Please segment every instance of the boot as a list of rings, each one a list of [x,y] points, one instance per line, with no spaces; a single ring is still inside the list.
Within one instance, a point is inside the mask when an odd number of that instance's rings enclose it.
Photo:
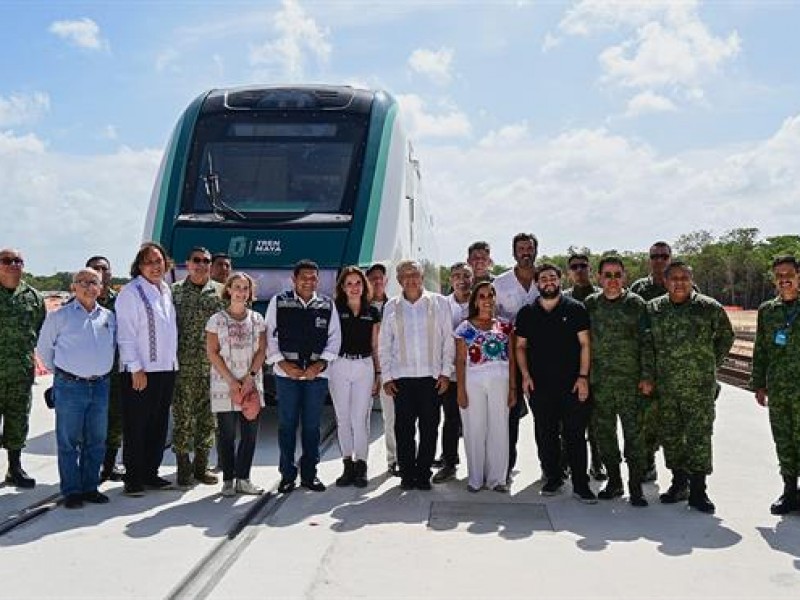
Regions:
[[[713,514],[715,511],[715,505],[711,502],[706,493],[706,474],[692,474],[690,477],[690,491],[688,501],[688,505],[704,513]]]
[[[193,483],[192,474],[192,467],[190,458],[188,453],[176,453],[177,471],[176,483],[179,488],[187,489],[191,487]]]
[[[784,492],[770,507],[771,514],[776,515],[784,515],[790,512],[798,509],[799,505],[798,499],[797,480],[797,476],[783,476],[784,486]]]
[[[624,491],[619,464],[614,465],[607,465],[608,479],[603,489],[597,495],[599,499],[608,500],[618,497],[621,497],[624,493]]]
[[[633,478],[631,478],[628,484],[630,505],[638,507],[644,507],[648,506],[648,502],[644,495],[641,481]]]
[[[24,470],[21,465],[21,449],[11,450],[7,451],[8,457],[8,470],[5,478],[5,482],[20,488],[35,488],[35,479],[31,478]]]
[[[214,485],[218,483],[218,477],[213,474],[209,469],[209,449],[195,449],[194,466],[194,479],[205,485]]]
[[[351,486],[355,481],[355,464],[351,458],[343,458],[343,470],[342,474],[335,482],[336,486],[341,487]]]
[[[354,485],[359,488],[363,488],[368,485],[367,472],[367,465],[366,461],[360,460],[355,461],[354,476]]]
[[[102,482],[109,480],[115,481],[115,469],[117,449],[113,448],[106,448],[106,451],[101,469],[100,476],[101,483]]]
[[[660,494],[660,501],[664,504],[672,504],[688,499],[688,476],[685,472],[678,470],[673,470],[672,482],[666,493]]]

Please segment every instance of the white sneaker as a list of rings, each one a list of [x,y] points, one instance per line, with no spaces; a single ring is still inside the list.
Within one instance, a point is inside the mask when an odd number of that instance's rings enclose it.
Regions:
[[[236,482],[236,492],[243,494],[255,495],[259,495],[264,493],[263,489],[255,485],[248,479],[237,479]]]
[[[221,494],[224,497],[231,497],[235,495],[236,491],[234,483],[234,480],[224,480],[223,483]]]

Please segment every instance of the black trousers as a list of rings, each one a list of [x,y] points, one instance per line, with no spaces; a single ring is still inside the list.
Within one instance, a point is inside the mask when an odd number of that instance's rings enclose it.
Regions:
[[[544,478],[550,480],[561,478],[562,435],[569,464],[571,470],[573,486],[588,485],[586,431],[590,413],[590,403],[580,402],[575,393],[543,390],[535,390],[530,399],[531,406],[534,416],[539,459],[542,466]]]
[[[458,445],[462,426],[459,406],[457,400],[457,391],[458,389],[456,381],[452,381],[444,395],[441,396],[442,410],[444,419],[442,430],[442,455],[443,461],[446,466],[454,467],[459,464]]]
[[[132,373],[122,373],[123,460],[126,470],[125,482],[133,484],[145,484],[158,476],[158,470],[161,464],[167,436],[170,407],[172,401],[176,375],[175,371],[147,372],[147,385],[144,390],[135,391],[132,386]]]
[[[397,445],[397,457],[401,475],[404,480],[427,481],[431,476],[431,466],[434,459],[437,441],[440,411],[435,379],[428,377],[422,378],[403,378],[396,380],[398,391],[395,397],[395,433]],[[419,427],[419,446],[414,438]]]
[[[517,446],[519,435],[519,425],[520,419],[524,416],[525,404],[525,399],[522,384],[522,377],[519,369],[515,369],[515,380],[517,401],[514,407],[510,408],[509,413],[509,450],[508,473],[510,474],[515,466],[517,459]],[[539,443],[536,437],[537,448]]]
[[[223,474],[223,480],[228,481],[235,479],[249,479],[254,456],[259,425],[259,418],[249,421],[239,411],[229,411],[216,414],[218,429],[218,453],[220,466]],[[238,427],[239,439],[238,445],[235,444]]]

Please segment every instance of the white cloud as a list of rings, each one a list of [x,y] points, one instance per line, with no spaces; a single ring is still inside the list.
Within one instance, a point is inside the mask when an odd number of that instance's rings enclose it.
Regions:
[[[655,93],[650,90],[647,90],[635,96],[629,100],[625,116],[630,117],[637,117],[647,113],[669,112],[673,112],[677,110],[676,106],[669,98]]]
[[[441,114],[434,114],[428,112],[424,101],[420,96],[412,94],[397,95],[398,101],[402,109],[406,127],[412,137],[416,139],[429,138],[451,138],[466,137],[471,134],[471,124],[466,114],[455,107],[447,106]]]
[[[442,85],[448,84],[452,79],[452,75],[451,71],[454,52],[451,48],[443,47],[437,50],[432,50],[420,48],[413,51],[408,60],[408,65],[413,71],[427,77],[437,84]]]
[[[50,106],[50,100],[48,94],[41,92],[35,92],[30,94],[20,93],[13,93],[7,97],[0,96],[0,127],[4,127],[30,124],[36,121],[45,113],[49,112]]]
[[[547,52],[556,47],[560,45],[562,41],[560,37],[554,35],[549,32],[548,31],[545,35],[542,45],[542,52]]]
[[[53,34],[78,47],[90,50],[99,50],[108,48],[108,41],[101,38],[100,33],[100,29],[96,22],[89,18],[85,17],[77,20],[69,20],[55,21],[50,25],[49,30]]]
[[[12,198],[14,219],[4,219],[0,225],[0,236],[6,245],[18,247],[23,251],[29,269],[36,274],[50,273],[54,270],[72,270],[83,264],[87,256],[98,253],[108,254],[118,273],[124,273],[140,241],[151,190],[162,152],[154,149],[134,150],[124,147],[109,155],[75,156],[50,151],[46,142],[32,134],[17,136],[10,132],[0,133],[0,175],[7,197]]]
[[[332,51],[328,30],[319,26],[316,22],[296,0],[283,0],[281,10],[276,13],[272,20],[272,28],[277,37],[257,46],[251,47],[249,59],[251,65],[259,69],[265,69],[267,73],[278,74],[289,79],[303,79],[305,66],[309,54],[321,63],[327,62]]]
[[[586,36],[596,32],[628,27],[638,27],[654,19],[659,19],[671,14],[678,19],[680,15],[696,11],[697,0],[687,0],[679,2],[672,0],[582,0],[569,9],[559,24],[559,29],[567,35]]]

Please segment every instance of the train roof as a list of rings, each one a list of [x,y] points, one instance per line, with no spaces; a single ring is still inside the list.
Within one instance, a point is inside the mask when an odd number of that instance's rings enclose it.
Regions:
[[[213,89],[207,93],[201,110],[203,114],[224,112],[285,110],[332,111],[342,111],[365,114],[369,113],[374,99],[379,95],[393,103],[393,99],[386,92],[361,89],[348,86],[322,85],[290,85],[258,86],[254,85],[220,89]]]

